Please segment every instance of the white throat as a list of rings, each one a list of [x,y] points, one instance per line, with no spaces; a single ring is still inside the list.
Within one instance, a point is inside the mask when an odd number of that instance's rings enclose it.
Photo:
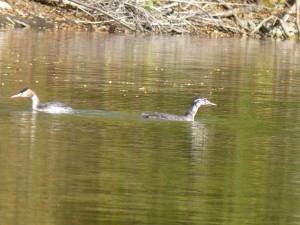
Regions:
[[[34,94],[31,99],[32,99],[32,108],[33,110],[37,110],[38,106],[40,102],[39,99],[36,94]]]

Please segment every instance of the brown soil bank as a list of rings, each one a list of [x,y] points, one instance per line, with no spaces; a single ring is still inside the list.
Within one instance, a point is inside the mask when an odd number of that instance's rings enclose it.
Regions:
[[[273,37],[282,39],[291,38],[298,38],[300,29],[299,14],[299,10],[300,0],[295,0],[295,2],[249,2],[234,0],[229,1],[227,0],[181,0],[165,1],[143,0],[97,0],[92,1],[80,0],[38,0],[34,1],[26,0],[7,0],[8,6],[1,6],[4,0],[0,0],[1,15],[0,16],[0,25],[4,28],[45,29],[86,30],[92,30],[106,32],[131,32],[161,34],[194,34],[220,36],[231,36],[235,35],[261,37]]]

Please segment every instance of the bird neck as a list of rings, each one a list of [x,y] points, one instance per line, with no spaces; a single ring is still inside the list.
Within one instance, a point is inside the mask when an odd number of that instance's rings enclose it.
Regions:
[[[38,96],[35,94],[32,96],[32,109],[35,110],[39,107],[38,106],[40,103]]]
[[[185,117],[188,117],[192,119],[193,121],[194,119],[194,118],[197,113],[199,107],[196,107],[193,103],[187,111],[186,110]]]

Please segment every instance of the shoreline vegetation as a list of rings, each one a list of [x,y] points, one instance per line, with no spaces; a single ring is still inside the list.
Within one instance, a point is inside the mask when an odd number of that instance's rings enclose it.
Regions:
[[[0,24],[2,29],[18,28],[25,29],[43,29],[80,30],[106,32],[142,33],[149,34],[186,34],[219,37],[229,37],[234,36],[264,38],[293,39],[298,39],[300,31],[300,16],[299,14],[300,0],[288,1],[280,1],[270,0],[266,1],[258,0],[254,1],[222,0],[177,0],[169,1],[139,0],[5,0],[0,0]]]

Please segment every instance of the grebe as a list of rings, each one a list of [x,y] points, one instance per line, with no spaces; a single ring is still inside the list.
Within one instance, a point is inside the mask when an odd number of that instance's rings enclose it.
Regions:
[[[166,113],[156,113],[150,114],[144,113],[143,112],[141,116],[144,118],[155,119],[173,120],[186,121],[194,121],[194,118],[200,106],[205,105],[211,105],[215,106],[217,105],[209,101],[205,98],[201,97],[196,97],[193,101],[190,107],[186,112],[184,116],[168,114]]]
[[[50,102],[43,104],[39,104],[40,102],[38,97],[35,93],[35,92],[28,88],[24,88],[24,89],[20,91],[21,92],[17,94],[10,97],[11,98],[21,97],[30,98],[32,99],[32,109],[37,111],[51,113],[73,113],[74,111],[71,107],[63,103],[57,102]]]

